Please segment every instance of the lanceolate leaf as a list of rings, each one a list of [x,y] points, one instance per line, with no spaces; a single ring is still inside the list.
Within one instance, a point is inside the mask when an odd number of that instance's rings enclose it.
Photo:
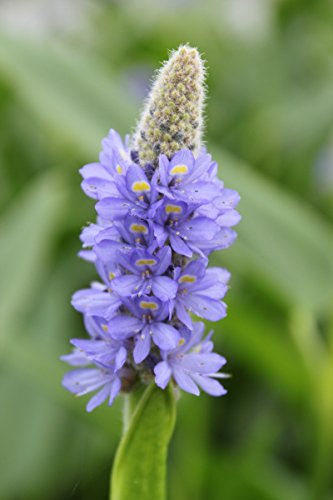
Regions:
[[[333,244],[332,235],[329,225],[303,201],[296,199],[231,156],[216,150],[215,156],[220,168],[221,176],[229,187],[237,186],[241,196],[241,206],[240,210],[243,215],[243,221],[237,229],[239,238],[230,255],[230,265],[228,252],[219,253],[218,261],[224,260],[230,268],[263,280],[274,292],[279,294],[286,304],[302,305],[316,311],[324,309],[330,302],[333,290],[333,265],[332,250]]]
[[[157,500],[163,500],[166,495],[166,469],[167,451],[175,421],[175,402],[173,390],[170,386],[164,391],[158,388],[152,383],[138,400],[135,393],[126,397],[134,399],[129,420],[117,452],[113,467],[111,485],[111,500],[146,500],[150,498]]]
[[[15,89],[23,100],[51,134],[62,143],[72,144],[86,152],[91,144],[94,155],[101,139],[112,125],[119,127],[126,124],[126,117],[133,113],[133,120],[135,110],[130,104],[128,97],[122,90],[121,84],[116,84],[113,75],[89,56],[58,44],[52,43],[41,44],[30,41],[16,39],[1,32],[0,37],[0,70],[6,77],[15,82]]]
[[[0,221],[0,271],[1,275],[0,292],[1,296],[0,311],[0,322],[2,326],[0,338],[9,337],[15,321],[23,316],[27,309],[42,278],[49,254],[52,241],[59,226],[60,221],[64,214],[64,203],[67,192],[66,187],[62,182],[60,176],[53,172],[49,172],[30,184],[24,192],[13,203],[2,217]]]

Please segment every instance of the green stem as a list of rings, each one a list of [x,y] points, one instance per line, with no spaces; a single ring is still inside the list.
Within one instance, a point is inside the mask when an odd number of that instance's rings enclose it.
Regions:
[[[116,454],[112,472],[110,500],[146,500],[150,498],[157,500],[164,500],[166,496],[166,470],[168,445],[174,428],[176,411],[174,392],[171,386],[162,391],[153,383],[146,387],[140,386],[130,394],[126,396],[124,412],[124,432]]]

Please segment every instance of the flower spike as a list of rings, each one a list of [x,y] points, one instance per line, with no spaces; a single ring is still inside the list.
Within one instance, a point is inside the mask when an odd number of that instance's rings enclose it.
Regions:
[[[217,176],[217,165],[201,145],[204,92],[204,69],[198,51],[188,46],[183,46],[174,52],[158,74],[134,138],[125,145],[113,129],[103,141],[99,162],[88,164],[80,170],[84,192],[96,201],[97,222],[83,229],[81,236],[83,247],[80,256],[95,265],[101,281],[73,294],[72,306],[82,314],[89,339],[72,339],[73,352],[61,358],[75,368],[63,378],[63,386],[78,396],[94,393],[86,407],[91,411],[106,400],[110,406],[119,392],[130,392],[135,385],[153,382],[163,390],[170,384],[175,384],[188,393],[199,395],[200,389],[214,396],[222,396],[226,391],[218,380],[222,375],[219,371],[227,361],[215,352],[210,333],[204,337],[204,324],[193,317],[219,322],[226,316],[227,308],[223,300],[228,289],[229,273],[225,269],[207,267],[211,252],[229,247],[237,237],[233,227],[241,220],[236,208],[239,201],[238,193],[225,187]]]

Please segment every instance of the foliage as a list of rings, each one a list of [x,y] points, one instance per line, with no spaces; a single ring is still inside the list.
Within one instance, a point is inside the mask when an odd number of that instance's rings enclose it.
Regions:
[[[102,3],[90,14],[89,28],[72,35],[56,35],[42,41],[0,32],[0,188],[1,354],[0,497],[4,499],[74,499],[107,498],[109,470],[120,433],[119,405],[86,415],[83,401],[75,400],[59,386],[65,369],[58,357],[66,350],[69,338],[84,336],[80,318],[69,306],[70,294],[95,276],[89,266],[75,257],[79,249],[78,228],[91,218],[93,207],[79,190],[78,168],[96,157],[101,139],[112,125],[126,133],[139,115],[139,104],[157,61],[165,59],[166,50],[186,41],[198,46],[209,62],[209,89],[207,142],[219,163],[223,179],[242,194],[239,239],[232,249],[217,256],[216,262],[229,268],[233,276],[228,296],[229,316],[216,328],[218,348],[227,357],[233,378],[228,381],[229,395],[221,400],[183,395],[179,401],[176,431],[170,452],[169,498],[198,500],[222,498],[232,500],[333,499],[331,468],[333,447],[333,327],[331,311],[333,293],[332,230],[332,181],[333,79],[331,59],[333,12],[327,1],[283,0],[268,3],[250,29],[241,28],[230,14],[230,1],[154,2],[134,1]]]

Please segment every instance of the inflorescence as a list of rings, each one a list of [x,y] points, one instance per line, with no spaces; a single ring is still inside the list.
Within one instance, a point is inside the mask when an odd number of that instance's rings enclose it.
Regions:
[[[72,304],[83,316],[86,329],[90,336],[88,340],[72,339],[73,352],[61,358],[76,368],[65,375],[63,385],[78,396],[96,391],[88,403],[87,410],[91,411],[106,400],[111,405],[119,391],[128,392],[138,382],[147,383],[154,379],[156,384],[163,389],[172,381],[185,391],[198,395],[199,388],[214,396],[224,395],[226,391],[216,379],[224,377],[219,371],[226,361],[222,356],[213,352],[212,332],[204,337],[204,323],[194,320],[193,316],[216,322],[226,316],[226,305],[222,300],[228,288],[229,272],[217,267],[207,268],[209,255],[214,251],[229,247],[237,236],[232,228],[241,219],[235,208],[239,200],[237,192],[226,188],[217,177],[217,165],[203,147],[198,145],[203,96],[194,95],[203,79],[202,63],[196,50],[185,46],[176,51],[160,73],[133,140],[125,144],[113,129],[103,141],[99,162],[86,165],[80,171],[83,178],[82,187],[86,194],[96,200],[97,222],[83,229],[81,236],[83,248],[79,256],[94,263],[101,280],[74,294]],[[178,124],[171,138],[169,133],[163,135],[172,122]],[[181,71],[186,75],[195,75],[187,86]],[[192,104],[195,100],[200,108],[195,112]],[[148,143],[151,136],[159,145]],[[191,119],[196,125],[191,133]],[[193,147],[183,147],[189,140]],[[166,120],[163,115],[165,106],[167,110]],[[172,95],[172,84],[176,91]]]

